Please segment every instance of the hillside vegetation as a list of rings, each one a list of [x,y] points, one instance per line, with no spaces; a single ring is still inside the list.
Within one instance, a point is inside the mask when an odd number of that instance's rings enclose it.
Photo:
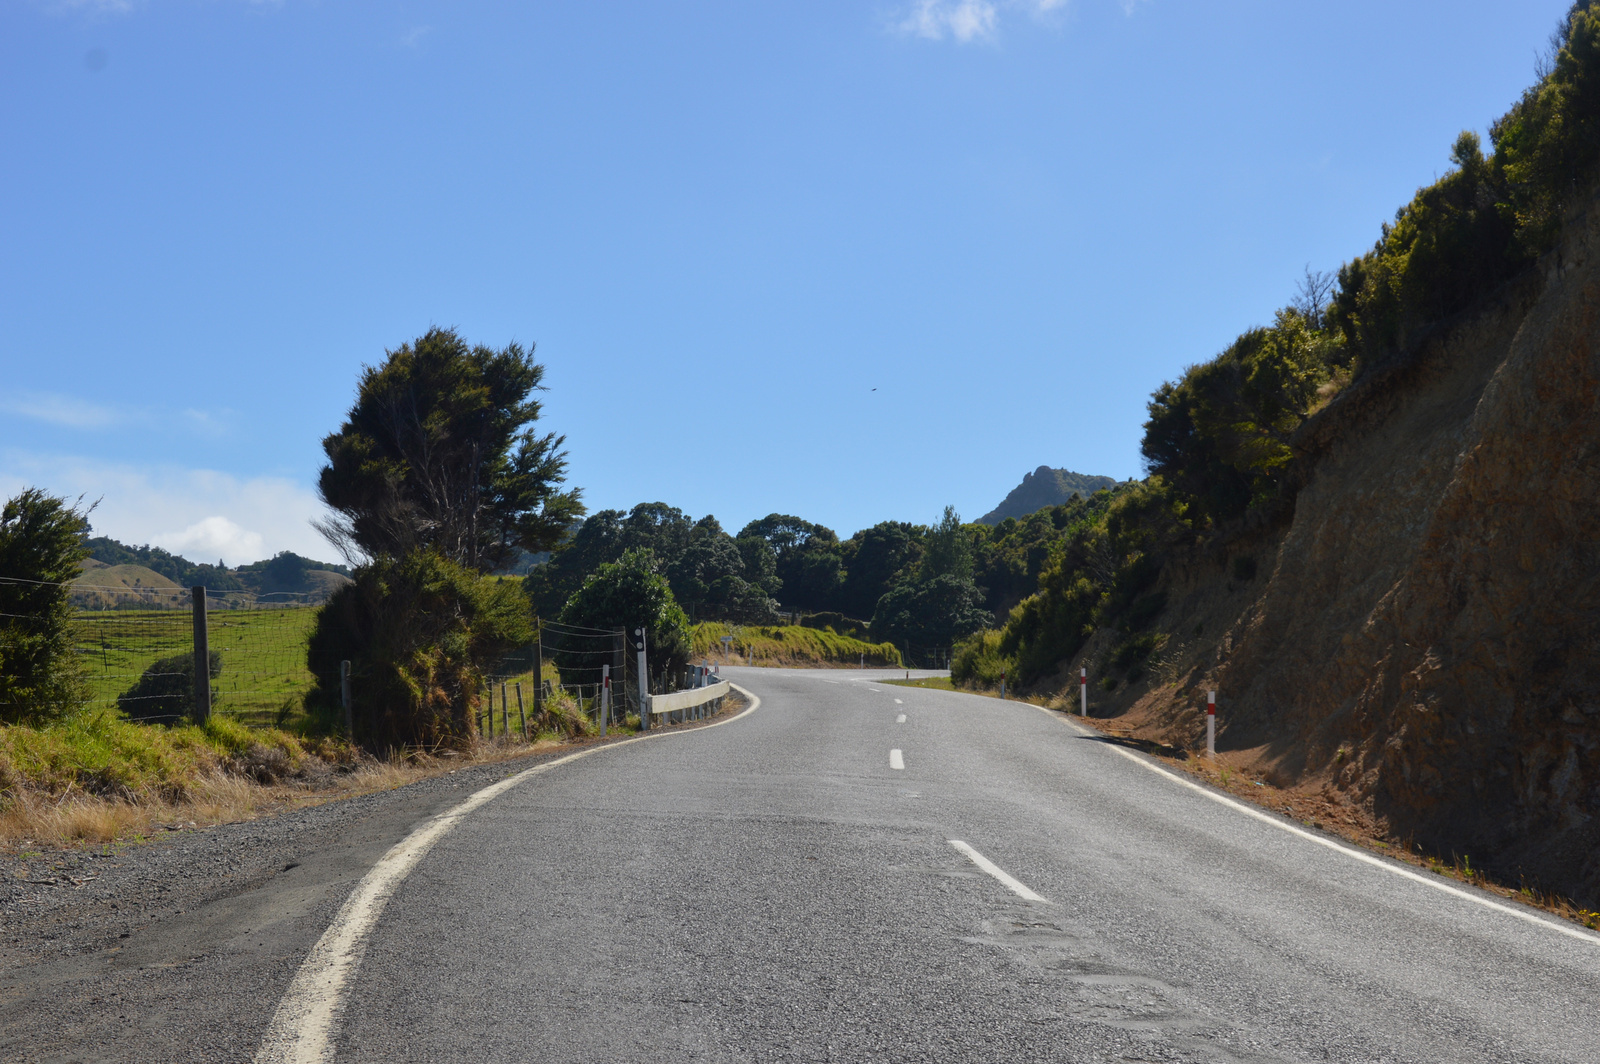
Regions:
[[[705,622],[694,626],[691,632],[692,658],[696,661],[708,658],[714,662],[779,666],[799,666],[856,665],[900,667],[904,664],[899,650],[891,643],[873,643],[837,634],[831,630],[796,626],[731,626],[718,622]],[[725,655],[721,638],[730,634],[733,638],[730,652]]]
[[[1594,309],[1600,302],[1600,238],[1593,204],[1600,163],[1600,10],[1576,4],[1538,81],[1491,128],[1489,150],[1469,131],[1453,142],[1450,170],[1400,209],[1372,247],[1331,276],[1309,274],[1298,295],[1272,319],[1153,393],[1142,448],[1150,476],[1105,496],[1102,510],[1066,519],[1050,543],[1035,586],[998,628],[975,635],[956,654],[957,682],[993,684],[1002,669],[1037,693],[1068,691],[1081,663],[1092,671],[1097,709],[1191,750],[1201,737],[1204,690],[1221,691],[1225,755],[1292,785],[1325,790],[1399,838],[1411,838],[1591,900],[1600,895],[1600,754],[1592,722],[1600,691],[1592,647],[1600,641],[1600,611],[1591,594],[1600,526],[1600,483],[1590,458],[1599,437]]]

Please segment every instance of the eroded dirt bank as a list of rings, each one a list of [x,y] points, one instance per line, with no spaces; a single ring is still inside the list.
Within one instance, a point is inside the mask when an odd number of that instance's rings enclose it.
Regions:
[[[1569,222],[1566,241],[1480,315],[1441,332],[1413,357],[1346,395],[1306,424],[1300,436],[1307,479],[1286,522],[1238,536],[1226,549],[1168,569],[1169,606],[1157,624],[1170,636],[1165,662],[1136,687],[1096,699],[1142,734],[1194,748],[1203,736],[1202,691],[1215,686],[1222,702],[1219,750],[1235,767],[1267,773],[1278,782],[1339,801],[1399,839],[1411,838],[1441,853],[1470,854],[1513,882],[1520,875],[1578,899],[1600,899],[1600,384],[1600,209]],[[1256,558],[1258,576],[1241,584],[1228,562],[1241,554]]]

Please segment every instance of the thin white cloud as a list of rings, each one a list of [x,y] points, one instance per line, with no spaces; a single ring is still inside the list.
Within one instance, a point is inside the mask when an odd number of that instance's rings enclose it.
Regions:
[[[931,40],[951,39],[959,43],[992,42],[998,39],[1002,21],[1017,12],[1030,17],[1033,21],[1049,26],[1059,26],[1072,0],[910,0],[909,4],[900,8],[889,24],[892,30],[901,34]],[[1117,0],[1127,15],[1147,0]]]
[[[405,47],[412,48],[417,48],[421,42],[432,30],[431,25],[420,25],[412,28],[402,35],[400,39],[400,44]]]
[[[236,565],[267,558],[284,549],[326,560],[338,560],[332,548],[311,526],[310,521],[327,513],[311,486],[281,477],[240,477],[212,470],[110,463],[85,457],[0,450],[0,498],[10,498],[26,487],[36,487],[58,496],[100,501],[91,518],[97,534],[110,536],[126,543],[157,545],[196,560]]]
[[[0,411],[30,419],[77,429],[106,428],[117,424],[120,419],[114,409],[70,396],[44,392],[19,392],[0,401]]]
[[[183,432],[209,439],[219,439],[229,434],[239,417],[236,412],[225,408],[212,411],[188,408],[176,413],[158,408],[120,408],[65,394],[50,392],[21,391],[11,395],[0,397],[0,413],[77,430],[102,430],[135,426],[164,433]]]
[[[996,31],[999,14],[995,3],[990,0],[915,0],[911,7],[897,23],[898,32],[931,40],[940,40],[948,36],[962,43],[992,39]]]

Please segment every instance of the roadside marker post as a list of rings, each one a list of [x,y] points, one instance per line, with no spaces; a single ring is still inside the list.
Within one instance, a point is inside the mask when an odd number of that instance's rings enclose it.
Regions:
[[[343,660],[340,664],[340,684],[341,704],[346,737],[349,741],[353,742],[353,717],[351,693],[351,661]]]
[[[507,686],[506,682],[502,682],[500,686],[500,695],[502,722],[502,726],[501,733],[503,737],[509,734],[509,718],[507,694]]]
[[[602,684],[600,714],[600,735],[603,737],[607,735],[607,731],[611,697],[611,688],[610,665],[605,663],[602,667]]]
[[[638,678],[640,717],[640,731],[647,731],[650,726],[650,712],[647,676],[646,640],[645,631],[642,627],[636,629]]]
[[[1086,718],[1087,714],[1087,671],[1086,666],[1080,668],[1080,718]]]
[[[1216,710],[1216,692],[1212,690],[1208,692],[1207,711],[1207,757],[1215,759],[1215,732]]]
[[[1003,700],[1007,698],[1006,685],[1007,673],[1003,670],[1001,675],[999,691],[999,697]]]
[[[528,737],[528,731],[522,691],[520,682],[515,683],[515,689],[519,712],[519,719],[521,732],[525,741]]]

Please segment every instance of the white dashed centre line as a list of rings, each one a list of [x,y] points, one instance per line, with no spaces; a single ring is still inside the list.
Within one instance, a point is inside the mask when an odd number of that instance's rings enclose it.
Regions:
[[[904,770],[905,767],[901,749],[891,749],[889,758],[891,770]]]
[[[994,878],[1016,895],[1030,901],[1048,902],[1048,900],[1037,894],[989,860],[967,843],[959,840],[948,840],[951,845],[966,856],[974,865]]]
[[[898,705],[903,704],[903,700],[897,698],[893,701]]]
[[[897,723],[905,723],[907,718],[905,713],[900,713],[897,718]]]

